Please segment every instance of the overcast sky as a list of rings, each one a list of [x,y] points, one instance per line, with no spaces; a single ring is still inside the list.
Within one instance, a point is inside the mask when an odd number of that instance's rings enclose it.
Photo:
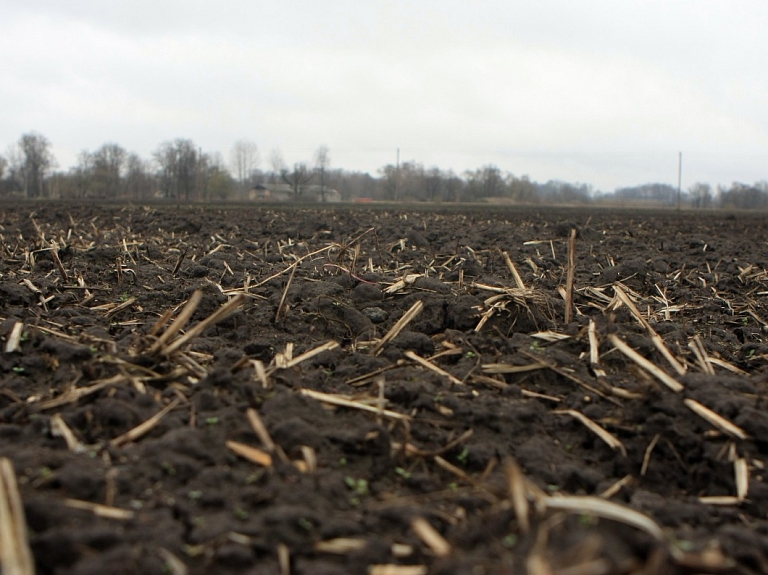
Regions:
[[[540,181],[552,179],[589,183],[602,190],[648,182],[677,183],[678,150],[683,152],[683,187],[698,181],[727,184],[768,179],[768,3],[764,0],[433,0],[219,1],[201,0],[0,0],[0,155],[25,132],[38,131],[51,141],[61,169],[75,165],[78,152],[112,141],[148,159],[162,141],[189,137],[206,152],[221,152],[226,159],[235,140],[246,138],[258,144],[265,170],[272,148],[280,148],[287,162],[309,161],[320,144],[330,147],[332,167],[372,172],[395,160],[398,146],[401,158],[460,172],[487,164]]]

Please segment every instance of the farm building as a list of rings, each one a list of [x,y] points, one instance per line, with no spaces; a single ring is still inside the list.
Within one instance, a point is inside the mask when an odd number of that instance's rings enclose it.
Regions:
[[[287,202],[291,201],[327,203],[340,202],[342,197],[339,191],[319,185],[306,185],[301,187],[298,196],[290,185],[282,183],[278,184],[270,184],[259,184],[251,188],[248,193],[248,200],[253,201],[280,202]]]

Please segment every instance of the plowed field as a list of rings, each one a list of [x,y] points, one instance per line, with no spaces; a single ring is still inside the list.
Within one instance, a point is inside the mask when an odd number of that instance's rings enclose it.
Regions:
[[[37,573],[73,574],[460,574],[767,573],[768,569],[768,402],[768,218],[758,215],[532,209],[417,210],[25,204],[0,207],[0,526],[3,571],[33,563]]]

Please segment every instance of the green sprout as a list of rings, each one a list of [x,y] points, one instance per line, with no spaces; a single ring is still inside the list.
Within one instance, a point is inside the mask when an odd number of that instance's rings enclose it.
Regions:
[[[403,468],[399,467],[395,467],[394,469],[395,473],[399,475],[405,479],[410,479],[412,475],[411,472]]]
[[[311,531],[314,527],[313,523],[308,519],[304,517],[300,517],[298,520],[298,526],[307,531]]]
[[[363,496],[369,494],[368,484],[367,480],[361,478],[356,479],[347,475],[344,480],[348,488],[354,491],[359,495]]]
[[[264,469],[260,469],[251,473],[245,478],[245,484],[250,485],[257,483],[261,478],[264,474]]]
[[[510,533],[503,538],[501,542],[504,547],[509,548],[513,548],[517,544],[518,540],[517,535]]]

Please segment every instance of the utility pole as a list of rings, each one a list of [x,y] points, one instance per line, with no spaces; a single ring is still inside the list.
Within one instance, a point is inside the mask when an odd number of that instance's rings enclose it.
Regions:
[[[682,152],[679,152],[678,163],[678,180],[677,203],[677,210],[680,211],[681,207],[681,181],[682,159]]]

